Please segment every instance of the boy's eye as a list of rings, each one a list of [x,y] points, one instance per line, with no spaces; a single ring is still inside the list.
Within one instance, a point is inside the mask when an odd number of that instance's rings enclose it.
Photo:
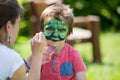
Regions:
[[[48,28],[45,30],[52,32],[53,30],[53,28]]]
[[[59,29],[59,32],[65,32],[67,30],[63,29]]]

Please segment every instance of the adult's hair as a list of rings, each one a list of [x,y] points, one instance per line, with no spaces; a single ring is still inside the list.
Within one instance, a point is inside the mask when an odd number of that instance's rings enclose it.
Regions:
[[[9,21],[11,21],[12,24],[14,24],[17,18],[17,17],[22,15],[22,8],[21,7],[16,0],[0,0],[0,29],[6,26],[6,23]]]
[[[41,23],[40,30],[43,31],[45,22],[49,20],[50,19],[54,18],[60,20],[64,20],[67,24],[69,28],[68,36],[72,31],[73,27],[74,16],[72,10],[68,5],[60,4],[54,4],[48,7],[42,12],[41,17],[41,22],[40,20]]]

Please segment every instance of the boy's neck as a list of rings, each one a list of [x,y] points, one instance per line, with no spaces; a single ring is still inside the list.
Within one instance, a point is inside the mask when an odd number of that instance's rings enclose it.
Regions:
[[[59,43],[57,48],[56,46],[56,53],[59,54],[64,47],[65,43],[60,43]]]
[[[55,53],[58,53],[56,54],[60,53],[60,52],[63,48],[65,44],[65,41],[61,41],[57,42],[50,42],[50,44],[49,45],[57,47],[56,48]]]

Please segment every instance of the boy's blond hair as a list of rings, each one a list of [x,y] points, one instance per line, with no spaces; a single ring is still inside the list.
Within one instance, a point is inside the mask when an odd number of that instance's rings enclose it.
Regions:
[[[69,28],[68,35],[72,32],[73,26],[74,16],[72,10],[73,9],[69,9],[71,8],[67,5],[61,4],[54,4],[48,7],[42,12],[41,17],[41,22],[40,20],[41,24],[40,29],[41,30],[43,31],[45,22],[49,20],[50,19],[54,18],[60,20],[64,20],[67,24]]]

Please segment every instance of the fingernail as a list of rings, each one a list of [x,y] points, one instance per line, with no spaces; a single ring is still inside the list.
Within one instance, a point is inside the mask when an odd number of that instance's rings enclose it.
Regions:
[[[41,34],[43,34],[43,32],[38,32]]]

